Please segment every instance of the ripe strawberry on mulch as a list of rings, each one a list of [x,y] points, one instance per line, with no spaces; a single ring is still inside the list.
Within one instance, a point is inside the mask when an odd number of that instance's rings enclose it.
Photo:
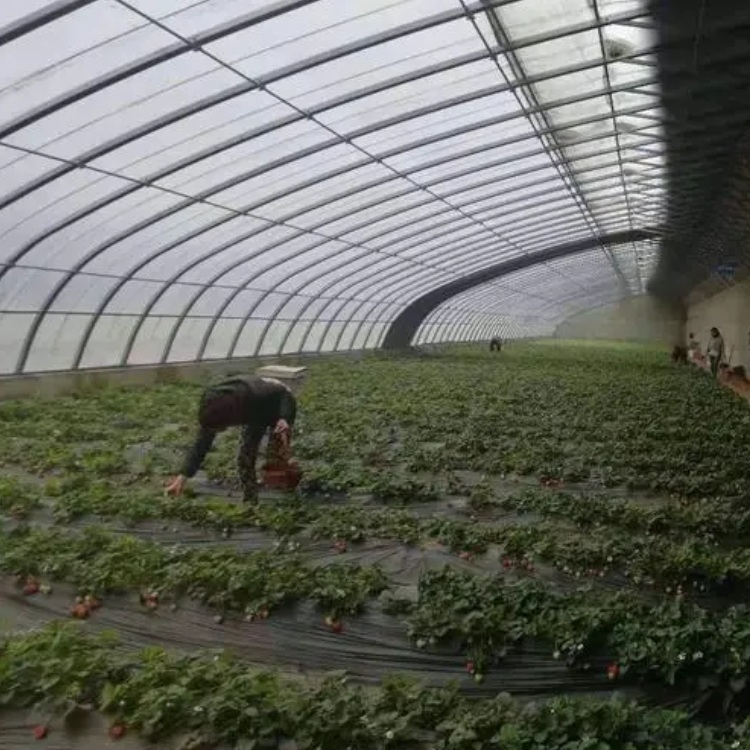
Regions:
[[[33,728],[33,735],[36,740],[41,740],[45,739],[48,735],[49,731],[47,726],[43,725],[38,725]]]
[[[73,606],[71,611],[71,615],[76,619],[84,620],[89,618],[91,611],[89,607],[84,603],[78,603]]]
[[[150,592],[146,593],[140,593],[140,603],[148,609],[152,611],[156,610],[159,605],[159,597],[157,592]]]
[[[126,726],[121,723],[114,723],[109,729],[108,733],[111,739],[117,740],[121,738],[125,735],[126,731]]]
[[[336,618],[332,616],[328,616],[325,620],[326,625],[331,628],[333,632],[338,634],[343,631],[343,625],[341,621]]]

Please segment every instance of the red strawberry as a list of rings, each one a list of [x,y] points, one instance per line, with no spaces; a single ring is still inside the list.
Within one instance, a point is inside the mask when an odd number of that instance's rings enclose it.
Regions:
[[[88,618],[90,614],[90,608],[84,604],[76,604],[72,609],[71,613],[74,618],[83,620]]]
[[[116,723],[111,726],[108,733],[109,733],[110,738],[116,740],[121,738],[125,735],[126,731],[125,725],[120,723]]]
[[[343,625],[340,620],[336,620],[332,623],[331,627],[333,632],[339,634],[343,631]]]
[[[38,593],[40,589],[40,587],[37,581],[33,579],[29,579],[25,584],[23,588],[23,595],[28,596],[34,595]]]
[[[46,738],[48,734],[48,728],[43,725],[38,725],[34,727],[33,732],[34,738],[37,740],[42,740]]]
[[[607,668],[607,674],[609,679],[612,680],[616,679],[619,675],[620,669],[618,663],[611,663]]]
[[[470,660],[466,662],[466,669],[468,673],[473,675],[474,674],[476,670],[476,666],[474,661]]]
[[[513,562],[512,564],[512,560],[508,557],[504,557],[502,562],[503,566],[506,570],[512,568]]]

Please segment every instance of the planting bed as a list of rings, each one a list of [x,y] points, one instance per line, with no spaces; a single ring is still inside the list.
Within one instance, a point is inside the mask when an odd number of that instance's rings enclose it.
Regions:
[[[189,441],[199,388],[187,385],[102,390],[54,400],[0,403],[0,630],[0,731],[3,747],[25,747],[36,735],[60,748],[100,748],[108,742],[193,747],[428,748],[750,748],[747,677],[750,666],[750,610],[744,603],[750,583],[750,506],[745,497],[747,461],[737,447],[750,440],[750,414],[745,403],[693,368],[673,366],[664,352],[634,347],[542,344],[512,347],[498,356],[474,350],[314,364],[303,389],[295,450],[306,474],[296,495],[262,490],[259,506],[243,507],[234,487],[235,440],[223,435],[188,498],[165,498],[161,488]]]

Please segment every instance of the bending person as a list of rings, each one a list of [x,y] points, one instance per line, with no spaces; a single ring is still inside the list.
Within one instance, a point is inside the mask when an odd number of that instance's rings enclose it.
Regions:
[[[178,496],[183,492],[188,479],[193,477],[200,468],[218,433],[230,427],[241,426],[240,442],[237,459],[238,475],[243,488],[243,498],[245,502],[257,502],[256,464],[260,443],[266,431],[272,430],[269,452],[285,453],[291,438],[291,430],[296,417],[296,400],[290,389],[279,380],[251,376],[230,378],[206,389],[201,398],[198,411],[199,431],[194,443],[187,453],[179,475],[168,482],[166,493]]]

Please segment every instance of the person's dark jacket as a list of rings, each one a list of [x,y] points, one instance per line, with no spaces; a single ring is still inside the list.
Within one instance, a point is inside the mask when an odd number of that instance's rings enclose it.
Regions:
[[[201,399],[200,412],[210,400],[223,396],[230,396],[232,400],[232,408],[220,425],[213,425],[209,427],[202,425],[192,446],[186,455],[180,474],[188,478],[193,477],[200,468],[215,439],[219,430],[234,426],[252,428],[260,432],[275,425],[281,418],[293,426],[296,416],[296,401],[290,390],[280,382],[253,376],[230,378],[206,389]]]

